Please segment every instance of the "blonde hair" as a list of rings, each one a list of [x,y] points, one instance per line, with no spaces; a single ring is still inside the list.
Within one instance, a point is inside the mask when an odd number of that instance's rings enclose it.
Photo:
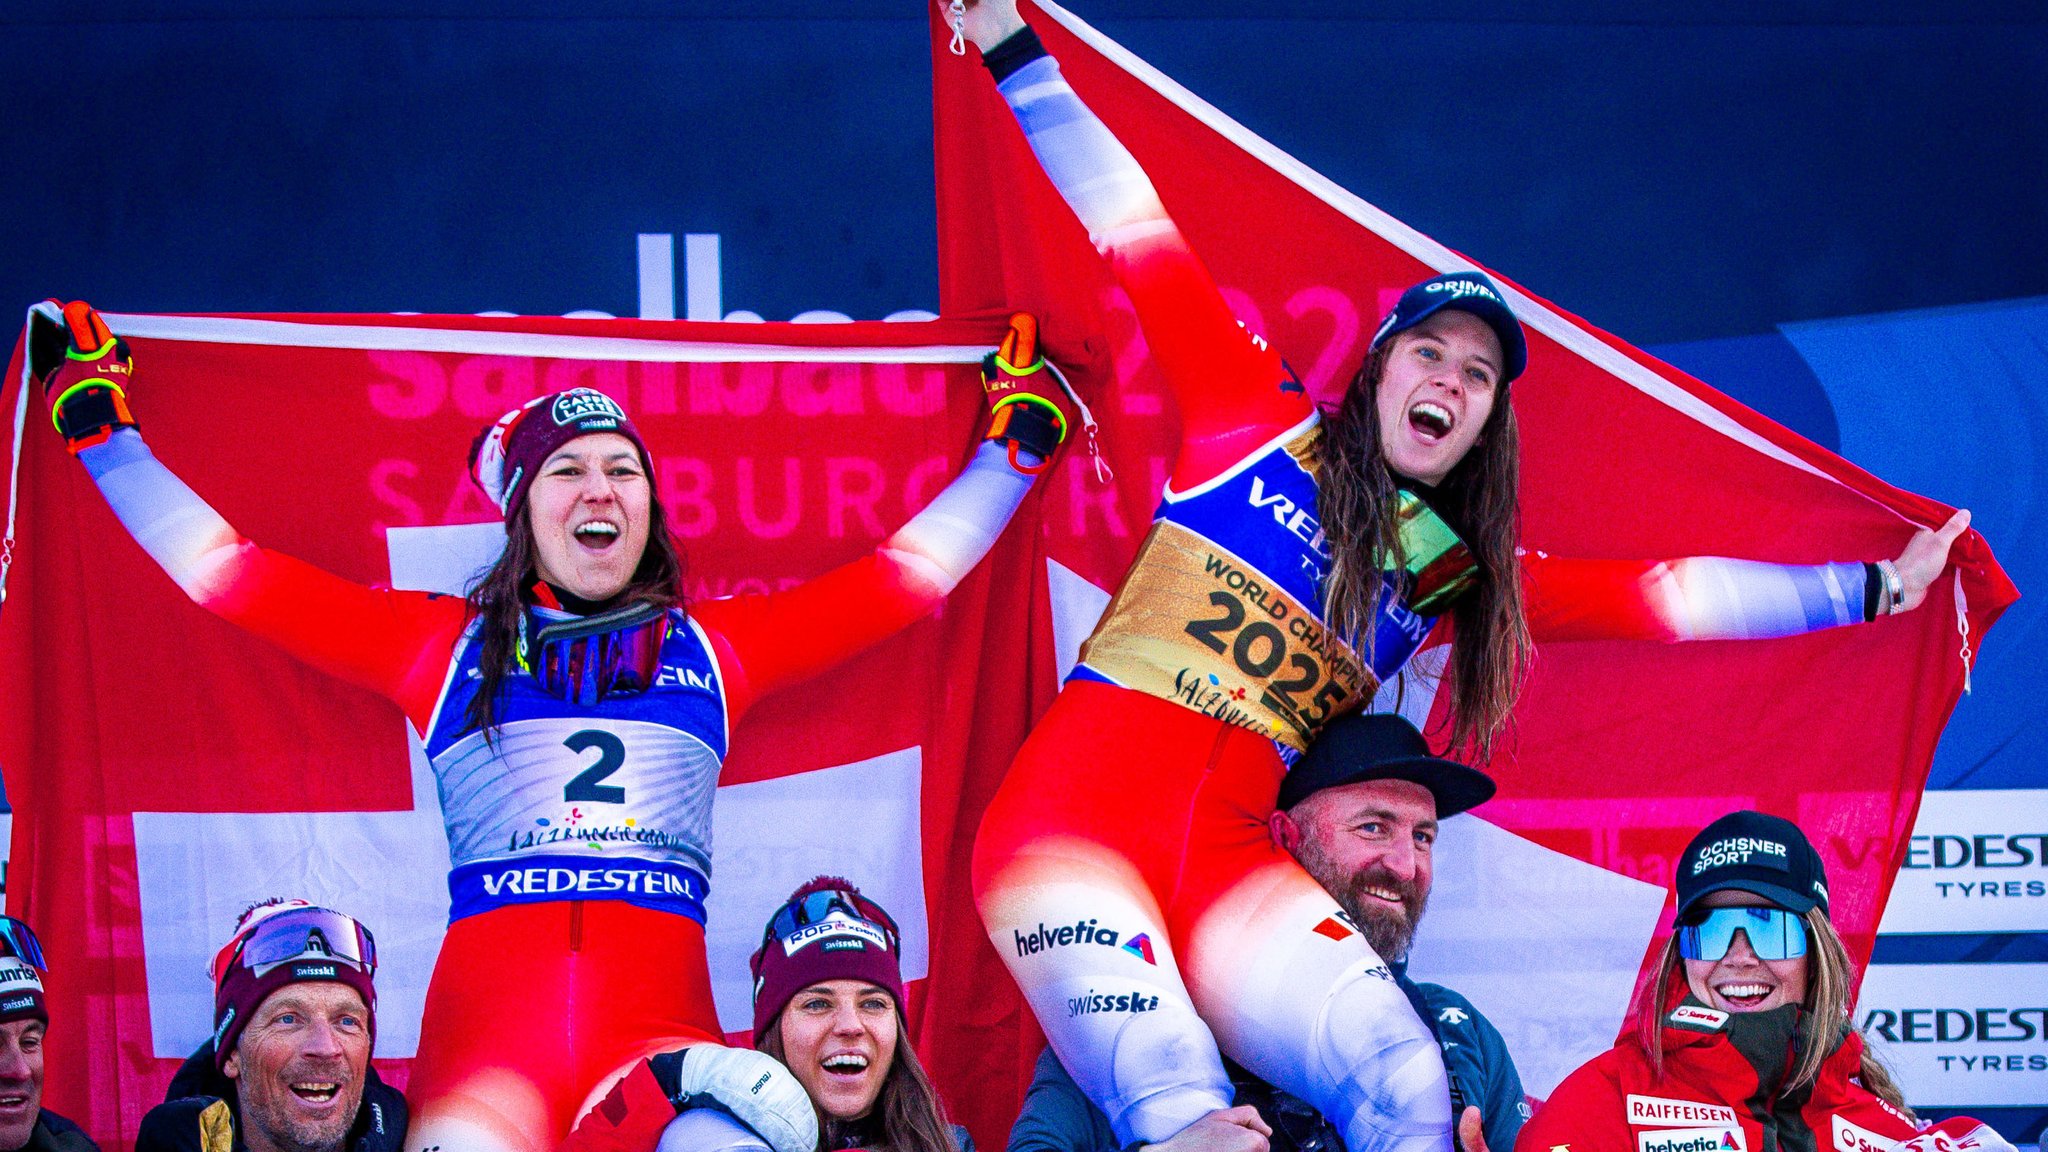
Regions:
[[[1816,906],[1802,916],[1808,936],[1808,975],[1799,1035],[1799,1058],[1784,1084],[1788,1090],[1816,1082],[1822,1066],[1851,1027],[1851,998],[1855,973],[1844,944],[1824,912]],[[1666,941],[1651,979],[1640,988],[1633,1009],[1637,1016],[1639,1043],[1656,1079],[1663,1078],[1663,1031],[1667,1015],[1665,1007],[1673,981],[1685,982],[1676,931]],[[1863,1086],[1910,1119],[1914,1118],[1889,1070],[1866,1044],[1862,1050],[1858,1078]]]

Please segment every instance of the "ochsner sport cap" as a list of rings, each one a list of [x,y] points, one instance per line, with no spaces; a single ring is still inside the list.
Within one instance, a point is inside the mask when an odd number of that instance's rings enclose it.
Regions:
[[[622,435],[634,444],[651,481],[653,473],[651,459],[642,436],[618,403],[598,390],[579,387],[544,395],[506,413],[479,433],[470,451],[470,476],[510,522],[539,468],[559,447],[582,435],[610,432]]]
[[[1715,820],[1689,843],[1679,860],[1675,885],[1681,922],[1699,899],[1713,892],[1732,889],[1757,894],[1783,908],[1802,914],[1817,906],[1824,914],[1829,910],[1824,864],[1802,831],[1787,819],[1753,811],[1738,811]]]
[[[1400,332],[1408,330],[1445,308],[1460,310],[1476,315],[1493,329],[1501,345],[1503,356],[1500,384],[1504,386],[1520,376],[1527,365],[1527,345],[1523,329],[1494,282],[1480,271],[1449,273],[1425,280],[1405,290],[1393,309],[1383,319],[1367,351],[1375,351]]]

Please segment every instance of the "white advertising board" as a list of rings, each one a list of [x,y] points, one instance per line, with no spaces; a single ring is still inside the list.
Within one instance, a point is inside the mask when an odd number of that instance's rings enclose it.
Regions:
[[[2048,790],[1980,790],[1926,792],[1881,924],[1880,934],[2048,932]]]
[[[1907,1099],[1917,1107],[2040,1106],[2048,1096],[2048,964],[1931,964],[1927,965],[1873,965],[1867,971],[1854,1019],[1870,1044],[1895,1072]]]

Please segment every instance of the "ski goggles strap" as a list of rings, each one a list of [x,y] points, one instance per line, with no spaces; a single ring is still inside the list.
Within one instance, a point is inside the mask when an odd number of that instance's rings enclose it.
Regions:
[[[641,601],[605,612],[544,625],[529,641],[527,619],[521,617],[518,657],[520,667],[532,675],[544,691],[575,704],[595,703],[609,696],[638,694],[652,687],[660,669],[662,652],[671,630],[667,609]]]
[[[1784,960],[1807,955],[1808,937],[1803,919],[1796,913],[1776,907],[1746,906],[1709,909],[1691,923],[1681,924],[1677,931],[1678,952],[1686,960],[1718,961],[1727,954],[1738,931],[1744,934],[1752,952],[1761,960]]]
[[[764,933],[763,944],[788,937],[804,927],[825,922],[835,911],[855,919],[871,923],[882,929],[891,952],[901,953],[900,931],[892,918],[876,904],[857,892],[840,889],[822,889],[807,894],[782,906],[771,919]]]
[[[368,974],[374,975],[377,963],[374,939],[369,930],[351,917],[325,908],[303,907],[273,914],[257,922],[240,939],[231,962],[255,972],[311,953],[350,963]]]
[[[44,974],[48,974],[48,964],[38,938],[27,923],[9,916],[0,916],[0,945],[7,950],[4,954],[18,958],[25,964]]]

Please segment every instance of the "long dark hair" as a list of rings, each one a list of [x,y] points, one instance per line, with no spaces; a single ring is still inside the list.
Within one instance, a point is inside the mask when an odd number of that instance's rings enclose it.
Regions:
[[[1451,750],[1468,749],[1483,763],[1508,721],[1532,656],[1516,549],[1518,534],[1519,433],[1515,415],[1504,385],[1474,446],[1435,489],[1431,506],[1459,533],[1482,567],[1479,584],[1457,600],[1451,611],[1453,634],[1449,669]],[[1376,602],[1381,592],[1381,556],[1404,560],[1397,533],[1397,492],[1400,482],[1384,460],[1376,394],[1393,341],[1367,356],[1337,413],[1324,426],[1317,508],[1333,556],[1325,597],[1327,620],[1337,635],[1356,635],[1370,649]]]
[[[1835,1051],[1851,1024],[1854,968],[1843,943],[1825,912],[1816,907],[1802,915],[1810,945],[1806,992],[1799,1023],[1798,1059],[1783,1087],[1791,1089],[1815,1082],[1827,1058]],[[1637,1019],[1637,1040],[1656,1078],[1663,1077],[1663,1029],[1675,984],[1686,985],[1676,931],[1666,940],[1652,977],[1641,986],[1633,1006]],[[1867,1045],[1863,1047],[1857,1076],[1864,1087],[1910,1118],[1914,1118],[1889,1070]]]
[[[480,622],[479,687],[465,712],[465,730],[493,731],[497,722],[497,703],[505,676],[515,670],[520,623],[538,579],[536,541],[530,522],[530,503],[523,500],[508,522],[506,547],[494,564],[474,583],[466,597],[468,619]],[[683,603],[684,557],[667,524],[665,510],[657,495],[649,493],[648,540],[631,582],[609,604],[614,607],[640,601],[666,609]]]
[[[873,1109],[860,1123],[876,1138],[862,1141],[862,1146],[886,1152],[957,1152],[941,1100],[924,1070],[909,1039],[909,1031],[899,1008],[895,1009],[897,1038],[891,1062]],[[787,1066],[788,1062],[780,1034],[781,1012],[755,1035],[755,1047]],[[820,1152],[839,1146],[832,1129],[844,1123],[820,1112]]]

